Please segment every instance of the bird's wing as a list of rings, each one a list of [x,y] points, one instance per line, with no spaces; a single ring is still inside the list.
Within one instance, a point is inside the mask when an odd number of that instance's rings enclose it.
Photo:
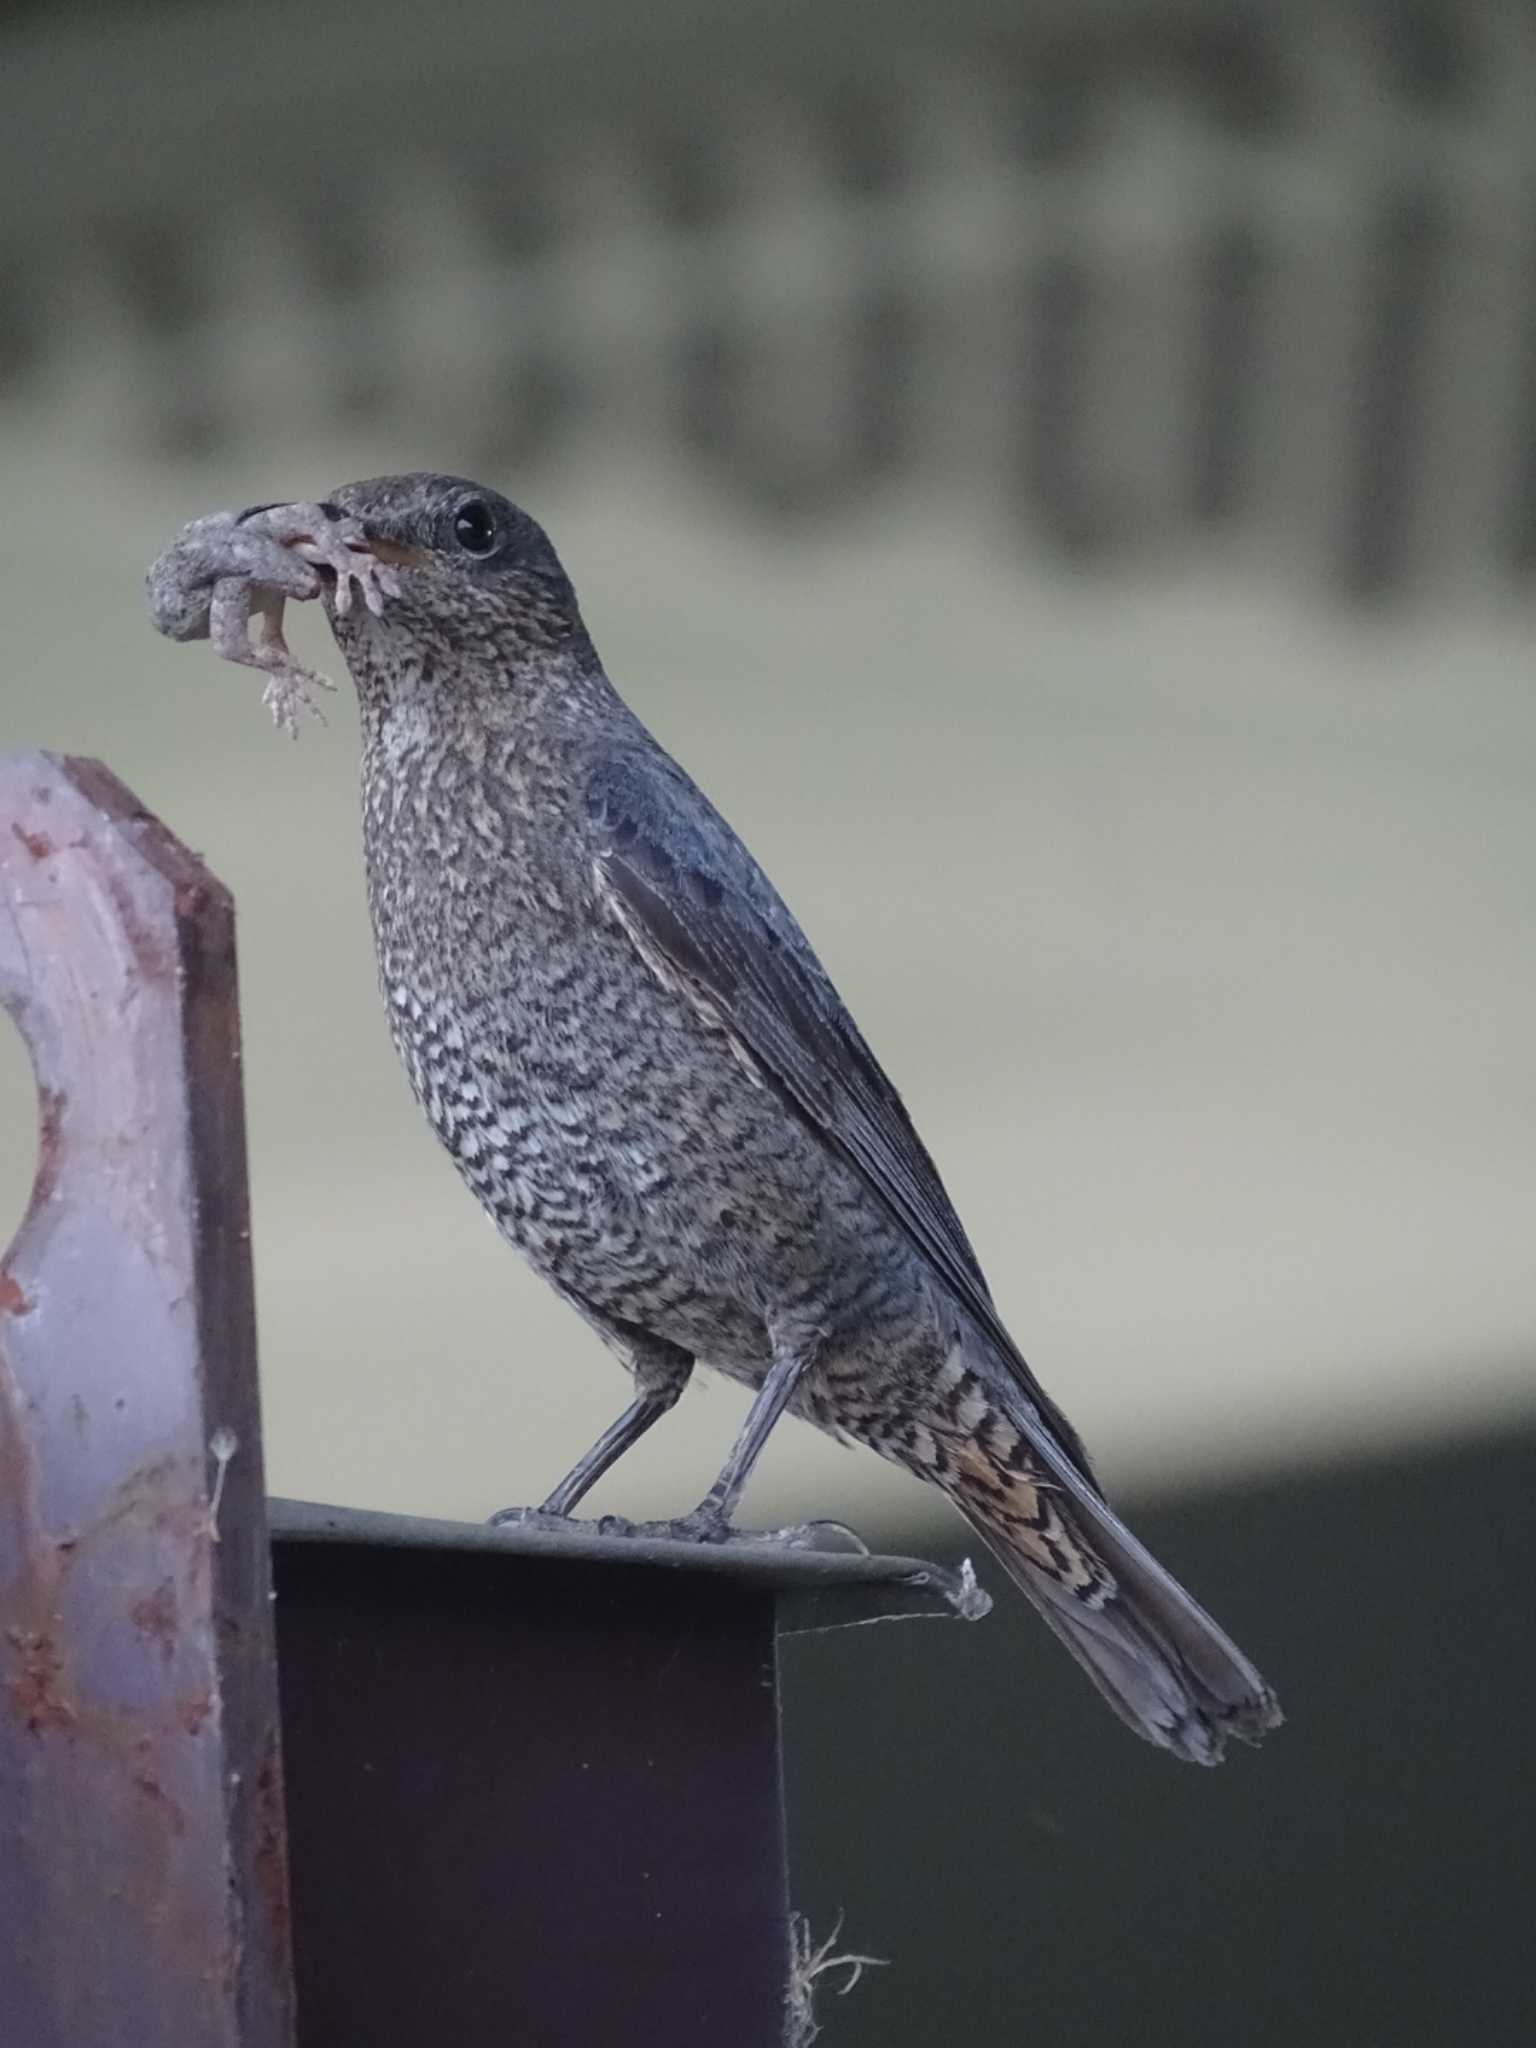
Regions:
[[[784,1099],[860,1176],[923,1254],[965,1312],[988,1337],[1056,1446],[1097,1493],[1096,1481],[1075,1431],[1038,1383],[1000,1320],[972,1246],[900,1097],[866,1043],[799,926],[757,864],[691,780],[658,748],[628,745],[606,752],[592,770],[587,792],[599,895],[655,973],[715,1016]]]

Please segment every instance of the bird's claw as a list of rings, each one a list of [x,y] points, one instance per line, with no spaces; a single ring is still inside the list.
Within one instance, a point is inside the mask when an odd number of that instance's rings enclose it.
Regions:
[[[583,1519],[548,1507],[512,1507],[495,1512],[489,1519],[491,1526],[514,1527],[542,1532],[625,1540],[667,1540],[691,1543],[722,1542],[738,1538],[744,1533],[733,1530],[723,1518],[699,1508],[687,1515],[665,1520],[637,1521],[615,1514]]]
[[[590,1530],[593,1524],[579,1522],[573,1517],[541,1507],[512,1505],[492,1513],[487,1519],[488,1526],[496,1528],[521,1528],[549,1534],[569,1534],[575,1531]]]
[[[612,1514],[586,1520],[544,1508],[508,1507],[489,1517],[492,1526],[529,1529],[547,1533],[590,1536],[619,1541],[644,1540],[717,1545],[744,1545],[869,1555],[868,1547],[847,1525],[827,1519],[761,1531],[736,1528],[707,1502],[686,1515],[662,1520],[638,1521]]]

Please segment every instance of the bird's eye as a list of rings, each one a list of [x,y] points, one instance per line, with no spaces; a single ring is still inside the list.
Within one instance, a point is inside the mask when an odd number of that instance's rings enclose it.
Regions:
[[[479,557],[485,557],[492,553],[498,544],[496,524],[490,507],[483,500],[471,499],[463,502],[455,512],[453,531],[458,544],[469,554]]]

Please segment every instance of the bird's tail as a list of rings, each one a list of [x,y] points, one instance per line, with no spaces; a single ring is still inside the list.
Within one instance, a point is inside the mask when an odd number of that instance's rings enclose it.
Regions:
[[[1256,1743],[1283,1718],[1274,1695],[1256,1670],[1212,1619],[1150,1555],[1061,1451],[1023,1400],[968,1371],[933,1422],[939,1457],[924,1475],[937,1480],[1094,1682],[1116,1713],[1137,1733],[1188,1761],[1219,1763],[1228,1737]]]

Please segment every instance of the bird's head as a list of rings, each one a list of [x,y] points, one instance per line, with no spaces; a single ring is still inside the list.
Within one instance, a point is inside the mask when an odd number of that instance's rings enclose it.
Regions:
[[[550,541],[534,519],[494,491],[460,477],[415,472],[352,483],[330,492],[326,507],[357,521],[370,550],[393,570],[398,589],[376,616],[357,603],[344,616],[335,609],[333,586],[325,595],[331,623],[361,694],[389,697],[445,685],[459,695],[467,688],[503,691],[550,675],[597,668],[572,586]]]

